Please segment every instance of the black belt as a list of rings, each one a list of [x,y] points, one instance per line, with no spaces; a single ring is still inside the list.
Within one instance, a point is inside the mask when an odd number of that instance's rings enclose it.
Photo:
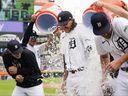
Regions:
[[[127,72],[128,72],[128,67],[121,67],[121,70]]]
[[[16,85],[24,88],[27,88],[39,85],[43,82],[42,81],[41,79],[36,79],[38,80],[33,80],[29,81],[31,82],[27,81],[20,83],[18,81]]]
[[[79,71],[83,71],[84,69],[84,67],[81,67],[75,70],[71,70],[68,72],[72,72],[70,73],[74,74]]]

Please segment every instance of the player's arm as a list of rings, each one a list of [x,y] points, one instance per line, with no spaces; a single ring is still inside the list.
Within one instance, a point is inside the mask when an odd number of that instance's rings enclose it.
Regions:
[[[26,46],[29,40],[30,36],[33,31],[34,21],[35,23],[36,17],[34,13],[31,17],[31,21],[28,26],[23,36],[22,45],[25,46]]]
[[[94,6],[95,5],[97,7],[103,7],[107,9],[120,16],[128,19],[128,11],[127,11],[121,7],[120,7],[116,5],[104,2],[99,1],[95,2]]]
[[[33,31],[33,27],[34,23],[35,22],[31,21],[28,26],[25,32],[23,37],[22,44],[24,46],[26,46],[29,40],[30,36],[30,35]]]
[[[65,56],[63,54],[63,58],[64,62],[63,60],[64,64],[64,74],[63,81],[65,81],[67,79],[68,73],[65,60]]]
[[[6,70],[10,76],[12,76],[13,79],[14,77],[14,80],[17,72],[17,68],[14,66],[9,58],[10,58],[8,54],[7,53],[3,53],[2,57],[3,59],[4,65],[6,69]]]
[[[102,71],[102,79],[103,81],[106,77],[106,75],[105,70],[107,65],[110,61],[110,57],[109,53],[105,50],[104,43],[107,42],[101,39],[103,38],[99,37],[96,37],[95,39],[95,43],[97,52],[100,57],[100,59],[99,57]]]
[[[108,52],[107,54],[101,55],[100,54],[100,59],[102,71],[102,80],[104,81],[106,78],[106,67],[109,62],[110,64],[110,56]]]
[[[61,88],[64,92],[65,89],[66,83],[66,80],[68,76],[68,72],[66,67],[65,56],[63,55],[64,68],[63,80]]]
[[[128,53],[126,53],[119,58],[115,60],[114,60],[107,65],[106,69],[110,71],[110,72],[114,72],[120,68],[120,67],[123,63],[128,61]]]
[[[104,69],[106,66],[110,61],[110,57],[108,53],[107,54],[101,55],[100,56],[101,67],[102,67],[104,73]]]

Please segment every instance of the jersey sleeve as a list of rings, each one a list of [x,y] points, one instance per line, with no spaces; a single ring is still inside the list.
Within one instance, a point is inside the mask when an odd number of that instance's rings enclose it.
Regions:
[[[95,40],[96,48],[97,52],[99,55],[103,55],[107,53],[109,53],[105,50],[104,50],[102,42],[100,37],[96,37]]]
[[[123,36],[128,42],[128,19],[123,18],[119,17],[117,17],[113,19],[113,23],[112,24],[114,32],[115,32],[120,35]]]
[[[37,48],[35,49],[41,53],[45,51],[46,45],[46,43],[41,43],[43,44],[36,45],[33,47]]]
[[[10,58],[10,55],[6,53],[8,52],[6,50],[2,55],[2,60],[3,58],[4,65],[6,69],[6,70],[10,76],[13,76],[11,77],[15,79],[16,74],[14,75],[10,74],[8,68],[12,66],[14,66],[11,61],[12,60],[8,58]]]
[[[93,39],[88,37],[91,37],[87,35],[89,34],[85,34],[88,32],[84,31],[86,32],[79,32],[79,35],[78,33],[80,40],[80,41],[82,44],[84,48],[84,51],[87,56],[88,57],[92,52],[93,54],[94,48],[93,50],[94,46],[93,48],[94,44]]]

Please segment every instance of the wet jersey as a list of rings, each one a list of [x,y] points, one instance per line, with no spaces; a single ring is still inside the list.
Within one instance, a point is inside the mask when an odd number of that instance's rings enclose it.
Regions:
[[[62,55],[63,53],[65,57],[65,61],[67,69],[68,70],[74,70],[83,66],[87,66],[88,62],[87,64],[89,55],[91,53],[92,49],[91,41],[88,37],[86,33],[86,30],[83,31],[85,32],[82,32],[78,24],[71,32],[67,33],[65,32],[61,34],[60,42],[61,44],[61,49],[60,49],[62,53]]]
[[[36,58],[39,68],[40,68],[42,61],[43,52],[45,51],[45,45],[47,44],[43,43],[44,44],[34,45],[34,47],[30,46],[32,45],[27,44],[27,49],[31,50],[34,54],[35,54]]]
[[[128,20],[124,18],[118,17],[119,18],[114,18],[112,22],[112,35],[110,39],[106,39],[103,37],[99,36],[95,39],[96,43],[96,47],[97,47],[98,54],[102,55],[108,53],[106,52],[110,52],[111,54],[114,58],[115,59],[119,58],[124,54],[128,52]],[[128,66],[128,62],[124,62],[126,63],[122,64],[122,67],[127,66]]]

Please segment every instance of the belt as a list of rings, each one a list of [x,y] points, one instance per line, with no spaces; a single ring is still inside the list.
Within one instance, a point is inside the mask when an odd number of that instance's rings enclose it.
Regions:
[[[121,70],[127,72],[128,72],[128,67],[121,67]]]
[[[70,73],[74,74],[77,72],[85,70],[84,69],[84,67],[80,67],[80,68],[75,69],[77,70],[71,70],[68,72],[72,72]]]

